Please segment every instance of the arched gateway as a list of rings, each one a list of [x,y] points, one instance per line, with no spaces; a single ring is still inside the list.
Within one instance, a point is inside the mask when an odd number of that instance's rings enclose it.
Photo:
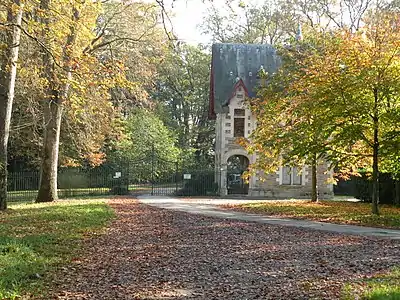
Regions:
[[[249,188],[249,183],[243,179],[243,173],[248,170],[249,164],[249,160],[246,156],[242,155],[234,155],[229,157],[227,163],[227,186],[228,194],[243,194],[247,195]]]

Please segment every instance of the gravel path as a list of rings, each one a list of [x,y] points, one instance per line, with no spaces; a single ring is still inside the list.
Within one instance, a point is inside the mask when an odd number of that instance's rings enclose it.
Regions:
[[[338,299],[343,283],[386,271],[392,266],[400,264],[400,241],[352,236],[313,230],[214,218],[151,207],[129,200],[113,200],[111,204],[117,212],[118,217],[110,227],[106,234],[87,241],[86,254],[59,272],[53,282],[53,299],[244,299]]]

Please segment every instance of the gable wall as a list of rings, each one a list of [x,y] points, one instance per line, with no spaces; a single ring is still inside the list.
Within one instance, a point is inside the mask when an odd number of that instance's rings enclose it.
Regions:
[[[245,138],[248,138],[256,125],[256,119],[248,108],[244,104],[245,92],[242,87],[241,90],[236,91],[233,97],[229,102],[229,113],[221,113],[217,114],[216,127],[216,174],[217,182],[223,187],[221,192],[222,196],[227,194],[226,186],[227,162],[228,158],[234,155],[245,155],[249,160],[251,165],[256,159],[256,155],[249,155],[244,148],[237,144],[234,134],[234,109],[238,108],[245,109]],[[272,174],[264,174],[259,171],[257,176],[252,176],[249,183],[249,195],[272,198],[309,198],[311,194],[311,167],[305,166],[302,172],[302,185],[282,185],[282,169]],[[326,163],[322,163],[317,169],[318,173],[319,193],[321,198],[331,198],[333,195],[333,185],[326,182],[331,176]]]

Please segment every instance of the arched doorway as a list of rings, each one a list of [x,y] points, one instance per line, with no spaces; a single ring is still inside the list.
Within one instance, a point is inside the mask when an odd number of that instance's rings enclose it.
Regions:
[[[249,184],[245,182],[242,176],[244,172],[248,170],[249,164],[249,160],[246,156],[242,155],[233,155],[228,158],[227,163],[227,186],[228,194],[248,194]]]

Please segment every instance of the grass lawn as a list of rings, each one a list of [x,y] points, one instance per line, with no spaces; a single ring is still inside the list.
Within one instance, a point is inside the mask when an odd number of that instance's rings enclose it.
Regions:
[[[349,284],[344,288],[343,293],[342,300],[352,300],[356,299],[373,300],[396,300],[400,299],[400,269],[395,267],[389,274],[379,275],[373,278],[361,281],[353,284]]]
[[[313,203],[309,201],[297,200],[291,200],[289,201],[273,201],[253,203],[249,203],[237,205],[229,205],[225,207],[237,210],[243,210],[248,212],[269,215],[273,215],[290,218],[301,219],[307,219],[342,224],[348,224],[377,227],[400,229],[400,208],[391,207],[386,205],[380,205],[380,216],[371,215],[371,205],[366,203],[342,201],[324,200],[317,203]]]
[[[81,242],[85,235],[95,232],[99,232],[114,216],[113,210],[106,204],[104,199],[96,199],[94,200],[65,200],[54,203],[32,204],[9,204],[10,209],[5,212],[0,212],[0,299],[8,298],[12,299],[29,294],[37,294],[42,295],[46,292],[43,289],[46,276],[59,265],[68,263],[70,259],[79,254]]]

